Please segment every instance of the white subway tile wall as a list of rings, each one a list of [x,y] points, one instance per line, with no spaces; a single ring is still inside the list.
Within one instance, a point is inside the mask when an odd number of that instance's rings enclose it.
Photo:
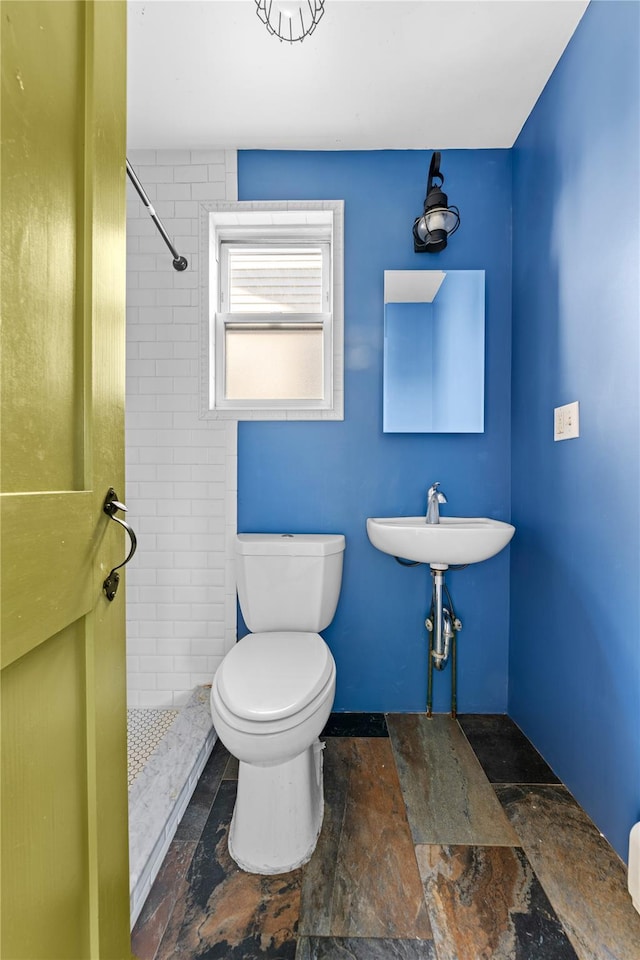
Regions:
[[[208,682],[236,638],[236,591],[232,553],[237,526],[237,422],[199,419],[200,293],[198,242],[200,201],[237,200],[237,151],[130,151],[129,159],[178,252],[190,261],[187,271],[174,271],[171,255],[132,185],[127,183],[127,313],[126,500],[129,519],[138,535],[139,549],[127,569],[128,704],[131,708],[183,706],[194,687]]]

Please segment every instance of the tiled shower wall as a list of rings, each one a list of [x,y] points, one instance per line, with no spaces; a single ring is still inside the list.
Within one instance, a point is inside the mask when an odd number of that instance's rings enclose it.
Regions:
[[[237,154],[224,151],[131,151],[128,157],[177,250],[190,261],[185,272],[174,271],[171,255],[130,183],[127,187],[127,317],[126,492],[127,516],[138,536],[138,550],[127,571],[128,698],[130,707],[165,707],[182,705],[195,685],[207,683],[236,637],[235,583],[231,547],[236,530],[237,422],[199,419],[200,281],[198,266],[199,201],[237,200]]]

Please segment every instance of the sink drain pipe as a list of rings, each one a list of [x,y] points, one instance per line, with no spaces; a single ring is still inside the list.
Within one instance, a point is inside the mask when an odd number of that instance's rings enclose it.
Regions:
[[[450,594],[445,582],[445,570],[432,567],[431,572],[433,580],[431,607],[429,617],[424,621],[429,635],[428,668],[427,717],[432,717],[433,667],[440,671],[445,669],[450,656],[452,673],[451,702],[451,716],[455,718],[457,710],[457,691],[456,646],[457,634],[462,627],[462,623],[455,615]],[[444,605],[443,596],[446,595],[448,607]]]

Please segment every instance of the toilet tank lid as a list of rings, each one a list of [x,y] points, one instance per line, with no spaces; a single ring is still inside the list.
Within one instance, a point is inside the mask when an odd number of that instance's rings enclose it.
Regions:
[[[268,534],[247,533],[237,535],[237,553],[241,555],[268,556],[326,556],[344,551],[345,547],[345,537],[341,534]]]

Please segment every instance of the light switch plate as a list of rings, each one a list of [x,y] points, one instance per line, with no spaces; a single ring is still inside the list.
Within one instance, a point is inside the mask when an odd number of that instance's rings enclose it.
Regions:
[[[571,439],[579,437],[579,401],[554,408],[554,441]]]

